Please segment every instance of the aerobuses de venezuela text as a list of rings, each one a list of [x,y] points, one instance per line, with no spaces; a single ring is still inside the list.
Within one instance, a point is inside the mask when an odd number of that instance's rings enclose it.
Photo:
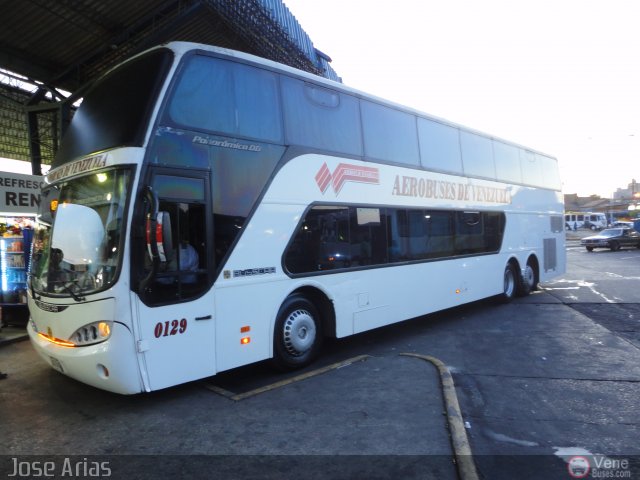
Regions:
[[[502,204],[511,204],[511,193],[505,188],[501,188],[486,186],[482,186],[445,181],[428,179],[411,176],[406,176],[396,175],[392,192],[392,195],[412,197],[465,201],[482,202]]]

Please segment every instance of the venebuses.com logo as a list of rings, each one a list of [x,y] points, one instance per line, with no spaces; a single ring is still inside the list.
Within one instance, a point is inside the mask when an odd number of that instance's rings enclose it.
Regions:
[[[568,472],[572,478],[583,479],[588,477],[593,478],[631,478],[630,464],[628,459],[614,459],[601,455],[585,456],[581,455],[577,455],[570,458],[567,463]]]
[[[573,456],[569,461],[567,466],[570,475],[574,478],[580,478],[578,479],[586,478],[589,473],[590,469],[590,465],[588,459],[582,456]]]

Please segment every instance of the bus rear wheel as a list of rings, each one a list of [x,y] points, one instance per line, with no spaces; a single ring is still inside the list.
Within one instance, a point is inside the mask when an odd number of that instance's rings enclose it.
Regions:
[[[323,337],[321,320],[317,309],[314,304],[302,295],[292,295],[286,299],[280,308],[276,321],[274,331],[274,352],[273,361],[278,368],[285,370],[291,370],[304,367],[312,362],[318,355],[322,342]]]
[[[500,300],[505,303],[510,302],[515,296],[517,282],[516,269],[513,263],[510,262],[506,265],[504,273],[504,277],[503,292],[500,296]]]
[[[528,261],[524,271],[520,279],[517,290],[517,296],[524,296],[529,295],[533,291],[537,289],[538,285],[538,276],[536,268],[532,265],[531,261]]]

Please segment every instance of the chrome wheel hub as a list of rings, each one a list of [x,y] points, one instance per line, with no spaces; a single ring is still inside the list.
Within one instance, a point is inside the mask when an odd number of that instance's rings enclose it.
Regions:
[[[512,297],[515,287],[515,279],[513,271],[511,269],[507,269],[504,274],[504,294],[509,297]]]
[[[288,353],[294,356],[299,356],[304,354],[311,349],[315,341],[316,333],[315,323],[312,316],[308,311],[299,309],[290,313],[284,323],[284,329],[283,333],[284,345]]]

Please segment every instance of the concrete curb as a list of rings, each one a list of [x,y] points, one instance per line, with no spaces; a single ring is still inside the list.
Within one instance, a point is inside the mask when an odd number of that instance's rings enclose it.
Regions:
[[[435,366],[439,373],[441,381],[443,398],[445,405],[451,440],[458,472],[459,476],[461,480],[479,480],[478,476],[459,405],[452,376],[445,364],[437,358],[425,355],[410,353],[403,353],[400,355],[418,358],[429,362]]]

